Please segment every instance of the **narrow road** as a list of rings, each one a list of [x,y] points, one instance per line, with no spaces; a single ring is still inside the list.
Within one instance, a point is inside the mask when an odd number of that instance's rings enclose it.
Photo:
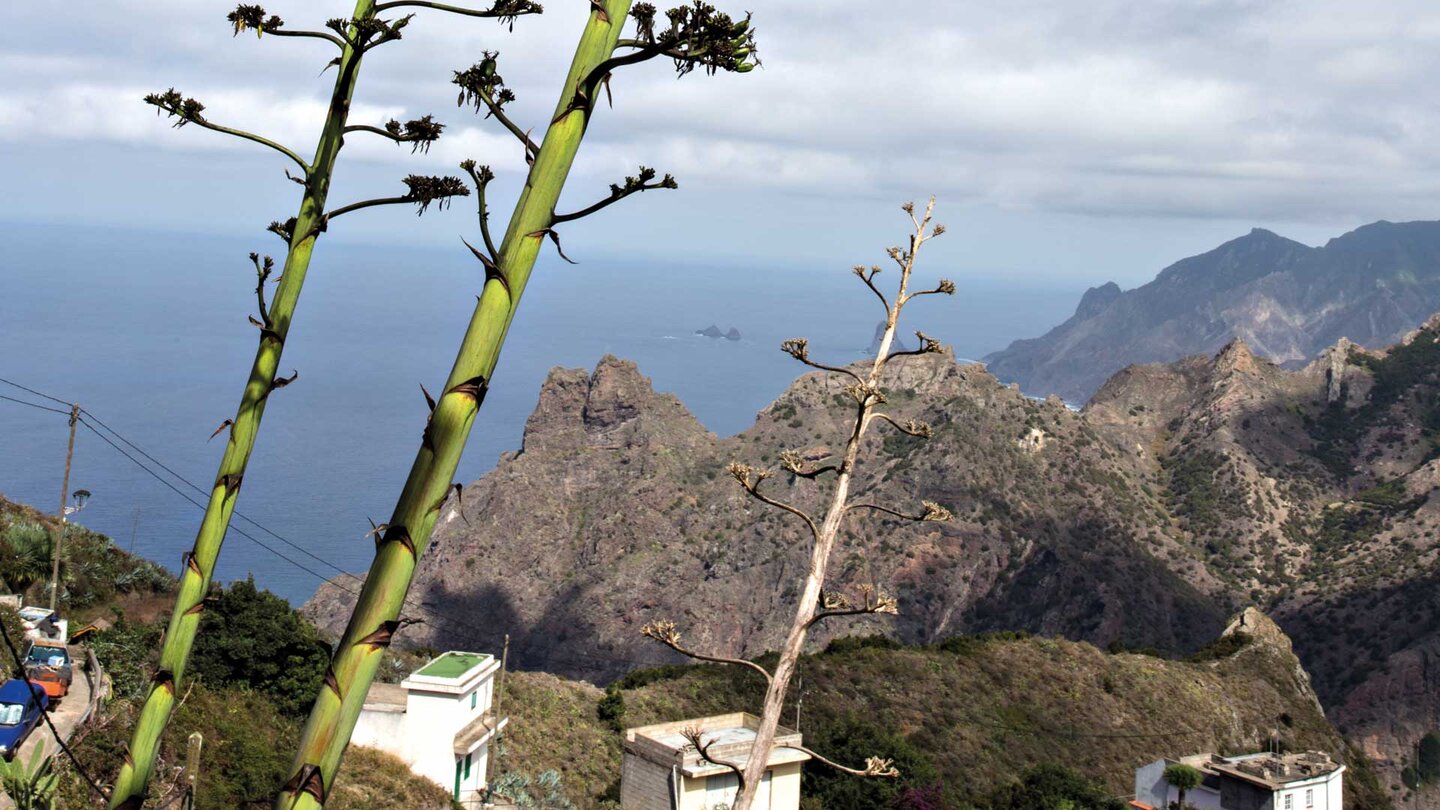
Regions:
[[[74,732],[91,699],[91,674],[82,670],[81,665],[85,660],[84,648],[71,645],[69,649],[74,666],[74,676],[70,690],[50,712],[50,718],[61,735],[68,741]],[[16,761],[28,762],[38,746],[48,755],[62,755],[48,726],[41,720],[22,744],[16,755]],[[0,792],[0,810],[8,810],[14,806],[9,797]]]

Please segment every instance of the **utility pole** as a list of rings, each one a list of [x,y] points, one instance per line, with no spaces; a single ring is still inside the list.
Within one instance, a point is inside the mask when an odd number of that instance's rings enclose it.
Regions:
[[[505,634],[502,651],[501,665],[491,703],[491,711],[497,724],[500,718],[499,712],[502,692],[504,687],[504,678],[508,665],[508,651],[510,638],[509,634]],[[496,766],[496,760],[503,752],[498,731],[492,741],[493,745],[493,751],[486,759],[485,765],[486,771],[483,777],[488,791],[490,785],[491,776]]]
[[[69,420],[69,435],[58,516],[59,519],[52,544],[53,560],[49,609],[53,612],[57,608],[62,541],[65,528],[69,493],[69,479],[71,470],[77,423],[80,409],[79,404],[72,404]]]
[[[795,720],[795,725],[794,729],[798,734],[801,730],[801,711],[804,695],[803,676],[797,674],[796,693]]]
[[[193,732],[188,738],[186,764],[184,770],[184,796],[183,807],[187,810],[192,810],[195,806],[201,760],[201,752],[203,744],[203,735],[199,732]]]

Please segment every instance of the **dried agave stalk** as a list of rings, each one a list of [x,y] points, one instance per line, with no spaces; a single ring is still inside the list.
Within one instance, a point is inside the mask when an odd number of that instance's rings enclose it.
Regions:
[[[863,437],[877,419],[907,435],[928,439],[932,428],[914,420],[900,421],[879,410],[886,400],[881,384],[884,371],[890,363],[905,357],[942,351],[938,342],[918,331],[919,349],[890,352],[902,309],[918,296],[955,293],[954,283],[944,279],[933,289],[909,292],[916,256],[924,243],[945,231],[942,225],[930,226],[934,199],[917,219],[912,203],[904,206],[914,228],[907,248],[893,247],[887,252],[900,271],[893,303],[874,282],[880,267],[855,266],[854,273],[877,296],[885,309],[885,325],[876,355],[868,366],[836,367],[811,359],[807,339],[785,340],[781,349],[807,366],[848,378],[847,395],[854,403],[854,415],[839,463],[814,468],[796,450],[781,452],[781,466],[791,475],[812,481],[835,476],[823,514],[817,517],[796,505],[776,499],[762,490],[774,471],[733,462],[727,471],[750,497],[795,516],[802,522],[811,542],[810,560],[795,615],[773,672],[752,661],[704,654],[685,647],[674,623],[663,619],[650,622],[641,630],[644,635],[690,658],[739,666],[758,672],[767,682],[760,722],[745,765],[710,759],[703,738],[690,741],[702,758],[737,772],[740,784],[733,810],[750,810],[775,744],[775,737],[788,688],[811,627],[824,619],[867,614],[897,614],[897,600],[872,586],[860,587],[857,600],[825,588],[830,559],[846,515],[857,510],[877,511],[902,520],[917,522],[948,521],[953,516],[941,505],[924,500],[918,512],[907,512],[878,504],[851,500],[850,491]],[[861,769],[844,766],[802,747],[820,763],[859,777],[896,777],[899,773],[891,761],[872,756]]]

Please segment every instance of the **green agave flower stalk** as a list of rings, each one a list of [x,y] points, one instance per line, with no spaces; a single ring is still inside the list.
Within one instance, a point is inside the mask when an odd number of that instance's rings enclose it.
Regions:
[[[329,20],[326,31],[300,31],[284,28],[284,21],[256,5],[239,5],[228,17],[236,34],[250,30],[262,35],[314,38],[331,42],[341,53],[331,64],[338,70],[328,112],[312,162],[306,162],[290,149],[264,137],[218,124],[204,116],[205,105],[172,89],[145,97],[145,101],[174,118],[176,127],[191,124],[269,146],[295,163],[301,173],[289,178],[304,187],[297,215],[283,223],[273,222],[269,229],[287,242],[288,250],[271,302],[266,302],[266,286],[275,267],[271,258],[250,254],[256,270],[259,317],[249,318],[260,331],[259,346],[235,417],[224,421],[214,435],[229,429],[228,441],[192,551],[187,552],[173,614],[166,633],[158,667],[136,725],[110,801],[110,808],[141,808],[158,753],[160,739],[174,708],[176,692],[185,670],[215,566],[270,394],[294,381],[298,375],[278,376],[280,359],[317,238],[337,215],[376,205],[415,203],[422,212],[433,202],[443,206],[451,197],[469,195],[468,187],[457,177],[405,177],[405,195],[359,202],[326,212],[326,204],[334,166],[348,132],[371,132],[423,151],[440,136],[443,126],[429,116],[403,123],[392,120],[382,126],[346,125],[362,59],[367,50],[399,38],[410,17],[382,21],[376,14],[390,8],[422,4],[405,1],[377,4],[372,0],[358,0],[351,18]],[[540,9],[526,0],[501,0],[489,11],[458,11],[473,16],[490,16],[508,20]]]
[[[611,187],[609,197],[569,215],[554,211],[601,91],[609,94],[609,78],[616,68],[658,57],[671,58],[682,75],[696,69],[747,72],[755,67],[753,34],[748,18],[736,21],[699,1],[668,12],[669,28],[657,30],[654,5],[626,0],[591,0],[589,14],[553,117],[539,146],[505,114],[504,105],[515,97],[497,73],[496,54],[487,52],[480,63],[455,75],[461,102],[482,107],[520,140],[531,168],[498,249],[490,235],[484,191],[494,174],[470,161],[462,164],[477,184],[483,249],[470,247],[487,271],[482,292],[441,397],[430,401],[430,416],[416,457],[390,521],[377,528],[376,556],[307,722],[292,770],[274,805],[281,810],[309,810],[324,806],[375,673],[396,630],[420,550],[426,546],[442,505],[454,487],[454,474],[538,254],[547,237],[560,249],[555,226],[591,214],[636,192],[676,186],[669,174],[656,182],[654,170],[642,167],[639,174]],[[619,38],[628,14],[636,23],[635,39]]]

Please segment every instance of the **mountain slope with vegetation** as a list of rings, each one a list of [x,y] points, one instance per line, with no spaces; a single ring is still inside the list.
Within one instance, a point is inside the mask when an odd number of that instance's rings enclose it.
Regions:
[[[269,808],[275,789],[286,777],[304,713],[322,677],[328,653],[315,628],[278,597],[243,580],[213,593],[192,662],[193,677],[166,733],[154,796],[174,796],[189,734],[199,731],[204,739],[196,808]],[[91,724],[79,730],[70,742],[86,771],[106,785],[118,769],[138,707],[155,666],[165,613],[175,594],[175,578],[161,567],[123,551],[109,538],[71,522],[65,527],[60,608],[75,628],[99,618],[114,624],[87,639],[110,679],[111,697]],[[401,761],[378,751],[355,747],[347,757],[339,785],[327,806],[339,810],[449,810],[451,798],[443,788],[413,775]],[[49,539],[55,518],[0,497],[0,578],[37,598],[49,576]],[[96,807],[95,795],[63,757],[55,762],[60,778],[60,807]],[[32,557],[44,563],[42,577],[27,574],[37,567]]]
[[[807,764],[806,807],[818,810],[857,810],[886,807],[910,790],[944,796],[943,807],[1008,807],[1003,798],[1030,772],[1059,765],[1097,782],[1100,796],[1121,796],[1132,791],[1134,768],[1156,758],[1210,750],[1232,754],[1275,746],[1332,751],[1348,763],[1346,808],[1378,810],[1390,802],[1364,758],[1349,749],[1325,718],[1284,634],[1259,612],[1252,610],[1187,662],[1136,654],[1108,654],[1088,644],[1013,634],[954,637],[926,647],[903,647],[882,637],[845,638],[802,660],[804,693],[800,722],[808,746],[852,764],[871,754],[895,758],[903,773],[898,783],[865,783]],[[725,666],[689,666],[638,671],[620,679],[608,694],[590,685],[532,673],[510,673],[502,698],[512,719],[503,757],[509,766],[528,771],[557,767],[579,807],[594,807],[604,795],[613,795],[621,759],[620,728],[754,707],[764,687],[753,673]],[[793,723],[797,709],[792,697],[785,720]]]
[[[1440,458],[1440,322],[1431,322],[1391,349],[1369,351],[1342,340],[1305,368],[1287,371],[1234,340],[1215,356],[1127,368],[1104,386],[1082,412],[1025,397],[977,367],[936,355],[909,361],[888,386],[898,417],[924,419],[937,429],[929,443],[884,434],[859,475],[860,490],[887,502],[934,500],[957,515],[953,523],[906,526],[871,518],[856,522],[836,560],[844,586],[879,583],[899,596],[900,614],[822,628],[830,636],[881,632],[907,644],[927,644],[958,633],[1019,629],[1110,646],[1189,652],[1220,629],[1224,614],[1260,604],[1290,633],[1326,707],[1397,785],[1413,743],[1439,726],[1440,604],[1434,571],[1440,547]],[[655,393],[632,365],[608,357],[592,373],[556,369],[543,389],[520,450],[450,503],[417,578],[415,624],[401,631],[403,643],[497,649],[507,633],[518,666],[607,682],[632,668],[675,660],[640,637],[639,627],[657,617],[681,622],[695,648],[751,657],[772,649],[794,597],[784,585],[802,563],[792,551],[793,524],[753,507],[722,473],[730,460],[773,464],[784,447],[819,460],[839,409],[839,381],[821,373],[803,376],[739,435],[723,439],[706,432],[673,397]],[[335,626],[349,610],[345,592],[324,587],[305,609],[321,626]],[[805,490],[780,480],[776,490],[804,502]]]
[[[1073,402],[1085,402],[1114,372],[1134,363],[1168,362],[1193,354],[1211,354],[1233,338],[1241,338],[1258,354],[1279,363],[1305,363],[1344,336],[1371,349],[1392,344],[1440,308],[1440,222],[1379,223],[1366,225],[1316,249],[1259,229],[1208,252],[1170,265],[1148,284],[1125,292],[1112,283],[1087,291],[1074,316],[1041,337],[1017,341],[986,358],[991,372],[1033,394],[1057,394]]]

